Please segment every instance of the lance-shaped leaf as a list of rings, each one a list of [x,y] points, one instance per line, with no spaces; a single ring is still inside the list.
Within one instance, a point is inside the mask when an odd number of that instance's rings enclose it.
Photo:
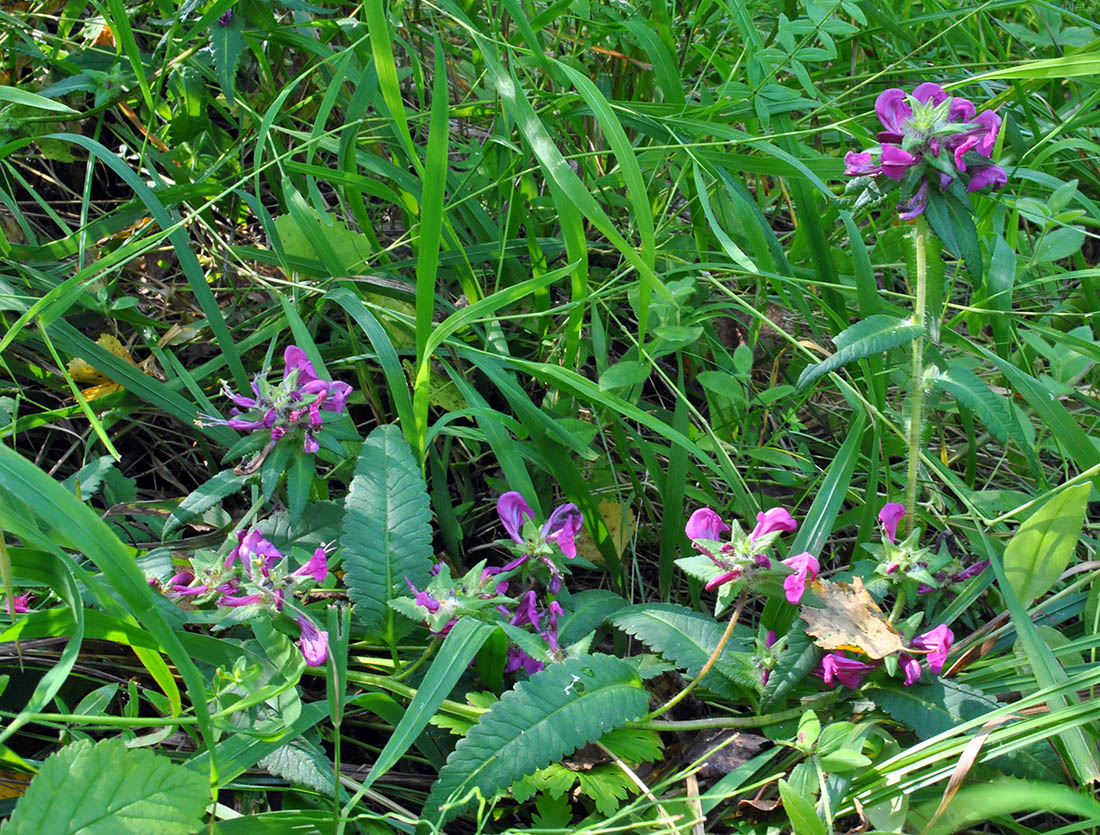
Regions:
[[[420,470],[408,444],[396,425],[379,426],[364,441],[346,501],[341,542],[349,597],[356,605],[356,614],[369,629],[379,630],[391,614],[387,604],[388,599],[406,591],[404,577],[419,585],[426,583],[433,556],[429,498]]]
[[[1090,483],[1082,483],[1066,489],[1056,495],[1024,522],[1005,548],[1004,557],[1004,569],[1007,579],[1025,606],[1033,600],[1049,591],[1067,566],[1075,548],[1083,526],[1090,489]]]
[[[902,319],[884,314],[875,314],[849,327],[835,337],[834,342],[836,349],[834,354],[822,361],[803,370],[798,380],[797,387],[804,387],[824,375],[853,361],[875,355],[910,342],[922,333],[922,327],[909,319]]]
[[[618,658],[598,654],[570,659],[561,664],[551,665],[506,693],[479,720],[450,755],[425,804],[424,817],[430,821],[454,816],[475,789],[488,798],[514,781],[564,757],[615,728],[642,715],[648,708],[648,696],[634,667]]]

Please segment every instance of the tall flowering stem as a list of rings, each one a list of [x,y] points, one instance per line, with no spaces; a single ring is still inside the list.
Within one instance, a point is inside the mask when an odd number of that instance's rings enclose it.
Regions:
[[[914,320],[922,329],[921,333],[912,343],[912,357],[910,411],[906,504],[910,511],[906,518],[907,532],[912,530],[916,513],[923,413],[924,370],[923,361],[927,328],[927,241],[928,231],[926,219],[922,215],[915,218],[913,233],[915,257],[914,295]]]

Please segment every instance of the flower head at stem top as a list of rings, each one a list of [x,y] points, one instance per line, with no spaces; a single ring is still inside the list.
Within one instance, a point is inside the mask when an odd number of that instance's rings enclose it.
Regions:
[[[705,507],[694,510],[685,526],[685,533],[691,541],[694,549],[709,559],[709,564],[698,564],[699,558],[693,557],[676,561],[686,570],[705,582],[705,590],[719,589],[718,609],[722,609],[729,598],[731,584],[742,581],[751,582],[753,578],[773,568],[767,552],[782,533],[796,530],[797,523],[785,508],[775,507],[757,514],[755,527],[747,534],[736,520],[731,525],[724,522],[714,510]],[[815,577],[817,569],[815,560],[813,571]],[[803,580],[810,568],[802,573]]]
[[[266,373],[258,375],[250,384],[251,396],[233,392],[223,381],[222,392],[233,404],[228,419],[203,415],[198,420],[199,425],[224,425],[240,431],[262,431],[270,433],[269,448],[293,430],[301,433],[303,451],[316,454],[320,447],[317,435],[323,427],[322,411],[343,413],[352,388],[347,382],[321,380],[304,350],[293,344],[284,350],[284,369],[281,385],[275,386],[268,381]]]
[[[565,569],[562,559],[571,560],[577,557],[576,538],[583,526],[584,516],[574,503],[564,503],[554,508],[544,524],[540,527],[536,525],[534,512],[518,491],[508,491],[500,496],[497,502],[497,510],[503,526],[514,544],[510,547],[518,557],[503,570],[511,570],[523,564],[526,578],[530,569],[529,561],[533,560],[533,565],[543,565],[549,572],[547,585],[552,594],[560,590]]]
[[[913,219],[924,213],[932,191],[945,192],[952,190],[956,182],[965,185],[966,193],[1001,187],[1007,182],[1007,174],[991,158],[1001,124],[1001,118],[991,109],[976,115],[976,106],[967,99],[949,96],[938,84],[926,82],[915,87],[911,94],[897,88],[887,89],[878,96],[874,109],[884,129],[876,135],[881,145],[862,152],[848,152],[845,156],[845,174],[856,177],[876,177],[880,175],[902,184],[902,202],[898,205],[901,219]]]

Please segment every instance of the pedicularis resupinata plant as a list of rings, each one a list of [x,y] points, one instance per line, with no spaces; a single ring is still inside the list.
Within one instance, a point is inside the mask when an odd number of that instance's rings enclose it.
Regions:
[[[839,0],[715,2],[253,3],[72,2],[5,6],[0,69],[0,703],[0,835],[317,833],[377,835],[568,833],[918,834],[1100,832],[1100,571],[1089,511],[1100,481],[1099,80],[1096,14],[1072,4],[897,5]]]

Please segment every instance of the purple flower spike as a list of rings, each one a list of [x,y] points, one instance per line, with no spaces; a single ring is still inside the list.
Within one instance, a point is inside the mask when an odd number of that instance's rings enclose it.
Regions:
[[[689,539],[705,539],[720,542],[722,533],[730,531],[730,526],[723,522],[717,513],[711,509],[704,507],[693,512],[685,527],[685,533]]]
[[[797,528],[797,524],[788,511],[779,507],[775,507],[757,514],[757,525],[751,533],[749,539],[752,542],[770,533],[777,531],[793,531]]]
[[[556,542],[566,558],[572,559],[576,557],[575,537],[580,531],[583,525],[583,515],[575,504],[567,503],[555,508],[541,530],[541,534],[544,540]]]
[[[874,670],[876,665],[868,664],[847,657],[839,653],[827,653],[813,673],[823,679],[826,685],[831,687],[840,684],[851,689],[858,689],[865,677]]]
[[[946,625],[940,625],[934,629],[915,638],[911,643],[911,648],[916,650],[927,651],[927,659],[929,667],[934,674],[939,674],[945,662],[946,658],[954,639],[954,635]]]
[[[899,503],[888,503],[883,506],[878,515],[879,521],[883,529],[883,536],[891,543],[895,543],[898,525],[900,521],[906,514],[906,510],[905,506]]]
[[[922,668],[919,660],[906,653],[901,653],[899,657],[899,662],[904,675],[904,686],[910,686],[917,682],[921,675]]]
[[[816,578],[820,570],[819,561],[807,552],[803,552],[782,562],[797,572],[784,578],[784,585],[788,602],[798,605],[805,590],[805,585],[808,577],[811,582]]]
[[[524,543],[521,533],[524,522],[524,518],[534,520],[534,512],[524,500],[521,494],[516,491],[509,491],[500,496],[497,503],[497,512],[505,529],[511,538],[518,544]]]
[[[304,616],[299,616],[296,620],[301,629],[301,634],[298,645],[308,665],[315,667],[323,665],[326,661],[328,656],[328,632],[317,628],[309,618]]]
[[[324,547],[318,547],[309,561],[300,568],[292,572],[290,576],[299,577],[311,576],[318,583],[323,582],[326,578],[328,573],[326,552]]]

